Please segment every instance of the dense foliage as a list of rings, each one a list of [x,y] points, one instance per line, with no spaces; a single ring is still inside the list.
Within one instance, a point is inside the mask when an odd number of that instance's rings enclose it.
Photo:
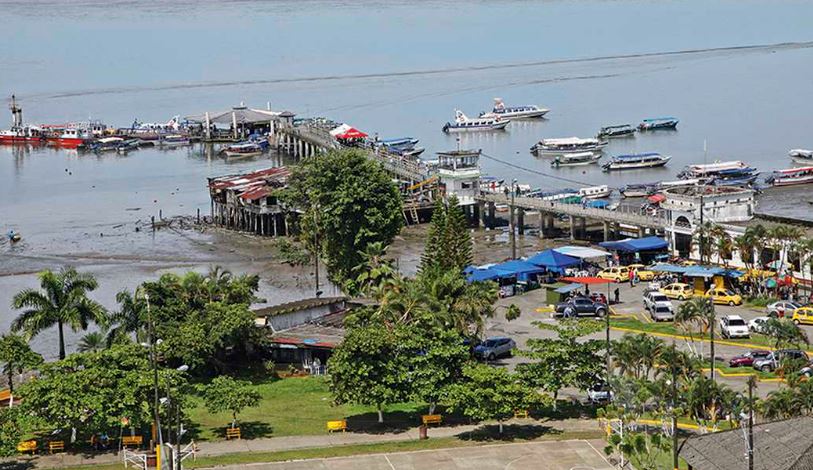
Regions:
[[[237,380],[227,376],[220,376],[213,379],[210,383],[203,387],[204,399],[208,412],[215,413],[227,411],[231,413],[232,417],[232,427],[236,426],[238,415],[244,408],[255,407],[259,404],[261,397],[259,393],[252,387],[250,382]]]
[[[421,260],[420,271],[434,269],[454,271],[461,271],[472,263],[472,242],[466,217],[458,203],[458,199],[453,195],[446,200],[438,199],[435,205],[424,251]]]
[[[2,366],[2,372],[5,376],[11,393],[14,394],[14,375],[23,373],[24,371],[32,369],[40,365],[43,361],[42,357],[37,353],[32,350],[23,336],[12,333],[8,333],[0,337],[0,366]]]

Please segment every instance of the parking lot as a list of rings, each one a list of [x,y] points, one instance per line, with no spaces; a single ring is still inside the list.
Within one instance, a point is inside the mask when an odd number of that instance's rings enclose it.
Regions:
[[[528,339],[551,337],[551,333],[533,326],[533,322],[553,323],[559,320],[551,318],[550,312],[538,313],[535,309],[547,307],[544,288],[517,296],[501,299],[497,305],[507,306],[513,303],[521,307],[522,313],[519,319],[509,322],[504,319],[505,308],[497,308],[497,314],[487,324],[487,336],[507,336],[516,340],[518,349],[523,349]],[[645,322],[651,321],[643,305],[643,299],[646,283],[640,283],[634,287],[630,287],[629,283],[608,284],[594,286],[591,290],[606,294],[618,288],[620,292],[620,303],[611,305],[616,314],[627,315]],[[739,315],[747,322],[754,318],[767,315],[764,309],[758,311],[741,306],[715,305],[716,322],[715,327],[719,339],[719,319],[726,315]],[[728,365],[728,359],[752,349],[747,346],[734,345],[727,341],[720,339],[715,344],[715,355],[721,365]],[[718,377],[718,380],[736,390],[744,390],[746,386],[746,379],[741,377]],[[763,396],[778,387],[779,383],[761,382],[756,392]],[[497,363],[512,367],[526,359],[514,354],[514,357],[498,359]],[[813,326],[800,326],[809,336],[813,339]],[[624,332],[611,330],[611,339],[617,339],[623,336]],[[582,398],[583,393],[575,390],[565,391],[572,396]],[[680,348],[686,348],[686,340],[676,339],[676,345]],[[705,354],[709,354],[709,344],[705,343],[702,348]],[[676,310],[681,302],[677,300],[671,300]],[[598,339],[604,339],[604,332],[594,335]],[[754,370],[746,366],[742,372],[749,372]],[[701,346],[697,340],[694,345],[698,350]],[[671,344],[672,339],[662,338]]]
[[[376,470],[415,470],[420,469],[453,470],[473,469],[482,470],[511,470],[528,469],[551,470],[609,470],[613,468],[605,459],[600,449],[605,445],[601,442],[592,443],[584,440],[492,445],[460,448],[356,456],[271,463],[227,466],[221,468],[230,469],[247,468],[266,470],[347,470],[355,469]]]

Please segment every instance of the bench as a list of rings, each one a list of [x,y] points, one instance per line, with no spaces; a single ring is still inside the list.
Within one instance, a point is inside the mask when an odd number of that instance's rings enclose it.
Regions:
[[[515,410],[514,413],[514,418],[523,418],[527,419],[529,416],[528,410]]]
[[[23,454],[29,452],[33,455],[37,451],[38,445],[36,440],[29,440],[21,442],[17,445],[17,451]]]
[[[122,437],[122,445],[125,449],[129,446],[140,447],[143,442],[143,437],[139,435],[134,436],[126,436]]]
[[[226,439],[241,439],[241,432],[239,427],[235,427],[237,428],[226,428]]]
[[[52,441],[48,442],[49,453],[60,452],[64,452],[64,441]]]
[[[422,415],[422,421],[424,425],[435,424],[441,424],[442,418],[442,416],[437,414],[433,414],[431,415]]]
[[[327,421],[327,431],[330,432],[339,431],[345,432],[347,428],[347,424],[346,420],[335,420],[333,421]]]

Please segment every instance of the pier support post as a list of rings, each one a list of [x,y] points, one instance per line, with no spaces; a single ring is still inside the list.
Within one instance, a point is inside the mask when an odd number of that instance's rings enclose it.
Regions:
[[[539,214],[539,234],[540,238],[545,238],[546,234],[546,227],[547,217],[546,213],[540,211]]]
[[[609,222],[604,221],[606,222],[603,222],[603,238],[605,242],[609,241],[610,233],[610,226]]]
[[[487,220],[485,210],[485,201],[478,201],[477,204],[478,226],[487,227]]]
[[[520,235],[524,235],[524,218],[525,212],[523,208],[517,208],[517,226],[518,234]]]
[[[585,217],[581,217],[580,222],[580,236],[584,239],[588,238],[587,237],[586,224],[586,219]]]
[[[570,237],[571,241],[576,239],[575,232],[575,217],[571,215],[569,216],[570,232]]]
[[[646,229],[643,227],[638,227],[638,238],[643,238],[646,232]]]
[[[488,205],[488,224],[489,228],[493,228],[496,216],[496,204],[493,202],[489,202]]]

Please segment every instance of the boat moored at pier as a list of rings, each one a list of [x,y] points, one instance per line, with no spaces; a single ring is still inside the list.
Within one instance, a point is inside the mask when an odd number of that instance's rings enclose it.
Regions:
[[[580,188],[578,194],[581,197],[585,199],[599,199],[607,197],[611,195],[612,189],[605,185],[603,185],[590,187]]]
[[[598,138],[613,138],[634,136],[636,129],[630,124],[625,124],[621,125],[615,125],[602,127],[599,131],[597,135]]]
[[[748,167],[748,165],[741,161],[718,161],[710,164],[696,164],[687,166],[678,174],[678,178],[683,179],[691,179],[708,178],[717,175],[722,171],[731,170],[740,170]]]
[[[787,186],[813,183],[813,166],[809,167],[805,167],[788,169],[774,171],[765,181],[773,186]]]
[[[807,162],[813,162],[813,150],[805,149],[793,149],[788,152],[790,157],[795,160]]]
[[[43,141],[45,137],[40,127],[28,125],[24,125],[22,119],[22,109],[17,105],[16,98],[13,94],[10,106],[12,117],[12,125],[10,129],[0,130],[0,144],[12,144],[39,143]]]
[[[652,168],[665,166],[671,158],[671,156],[666,156],[656,152],[624,155],[619,155],[614,157],[608,162],[602,166],[604,171],[624,170],[635,169]]]
[[[639,124],[638,129],[641,131],[657,130],[666,129],[676,129],[679,122],[678,118],[670,117],[661,117],[657,118],[653,118],[645,119]]]
[[[505,119],[525,119],[540,118],[549,112],[549,109],[544,108],[533,105],[506,107],[501,98],[494,98],[495,104],[491,112],[483,112],[478,116],[481,118],[497,118],[497,117]]]
[[[591,152],[578,152],[576,153],[572,153],[561,155],[557,155],[550,165],[554,167],[569,166],[582,166],[597,163],[601,157],[601,153]]]
[[[461,110],[455,110],[455,120],[453,123],[447,122],[442,129],[444,133],[459,132],[484,131],[503,130],[510,123],[510,119],[503,119],[499,117],[479,118],[474,119],[468,118]]]
[[[223,153],[228,157],[233,159],[238,158],[247,158],[262,155],[264,148],[256,142],[241,142],[236,144],[228,145],[223,149]]]
[[[584,152],[601,152],[602,148],[606,146],[608,142],[593,138],[586,138],[571,137],[567,138],[560,138],[542,139],[530,149],[533,154],[539,156],[553,156]]]

